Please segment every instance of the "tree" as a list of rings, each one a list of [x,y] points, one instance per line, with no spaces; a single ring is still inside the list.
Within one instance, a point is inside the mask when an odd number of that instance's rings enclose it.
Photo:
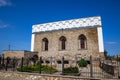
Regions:
[[[114,56],[108,55],[108,53],[105,49],[104,52],[105,59],[111,60],[114,59]]]
[[[107,60],[108,54],[107,56],[108,53],[105,49],[104,51],[104,55]]]
[[[118,61],[120,61],[120,58],[117,54],[116,59]]]

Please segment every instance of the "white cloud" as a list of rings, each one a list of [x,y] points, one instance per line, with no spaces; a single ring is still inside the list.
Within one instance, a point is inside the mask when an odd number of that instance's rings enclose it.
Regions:
[[[0,0],[0,7],[9,6],[13,5],[12,4],[10,0]]]
[[[0,21],[0,29],[8,27],[8,24],[7,24],[2,21]]]
[[[115,45],[119,43],[115,42],[106,42],[106,44],[111,45]]]

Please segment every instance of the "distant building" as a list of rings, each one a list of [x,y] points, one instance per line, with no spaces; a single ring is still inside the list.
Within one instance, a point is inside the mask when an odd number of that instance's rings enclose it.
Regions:
[[[21,59],[22,57],[27,58],[35,57],[39,54],[37,52],[33,52],[24,50],[3,50],[2,52],[2,56],[4,56],[4,58],[9,58],[14,59],[12,58],[17,58]]]
[[[32,34],[31,47],[31,51],[36,52],[38,52],[39,58],[40,56],[45,57],[54,57],[58,59],[62,57],[63,55],[65,58],[66,59],[72,59],[76,57],[82,57],[87,59],[91,55],[92,55],[94,59],[102,57],[104,57],[104,53],[103,36],[102,31],[101,18],[100,16],[96,16],[94,17],[80,18],[76,19],[66,20],[62,21],[52,22],[40,24],[36,24],[32,26]]]

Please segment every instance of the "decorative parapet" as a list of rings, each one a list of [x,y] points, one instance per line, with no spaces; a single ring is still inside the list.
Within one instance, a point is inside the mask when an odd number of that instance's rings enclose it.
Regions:
[[[85,27],[97,27],[101,26],[101,17],[99,16],[94,17],[82,18],[68,20],[53,22],[40,24],[36,24],[32,26],[32,33],[41,32],[51,31],[55,30],[66,29],[78,28]]]

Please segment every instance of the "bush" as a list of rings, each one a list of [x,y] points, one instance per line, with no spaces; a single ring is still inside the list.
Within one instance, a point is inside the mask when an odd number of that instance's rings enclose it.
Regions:
[[[39,66],[32,66],[34,72],[35,71],[39,71]]]
[[[51,72],[52,73],[57,72],[57,69],[53,67],[46,65],[42,65],[42,71],[45,72]]]
[[[53,74],[53,72],[57,72],[57,69],[48,65],[42,65],[41,68],[42,72],[50,72],[50,70]],[[36,62],[33,66],[33,70],[35,71],[39,71],[39,62]]]
[[[21,71],[20,67],[17,67],[17,71]]]
[[[33,68],[30,66],[26,66],[25,64],[22,68],[22,72],[29,72],[33,71]],[[21,71],[21,67],[17,67],[17,71]]]
[[[22,69],[23,72],[38,71],[39,71],[39,62],[34,63],[36,64],[30,66],[26,66],[24,65]],[[46,73],[51,72],[52,73],[57,72],[57,69],[53,67],[46,65],[42,65],[41,67],[41,71]],[[17,67],[17,71],[21,71],[21,68],[19,67]]]
[[[78,63],[79,67],[86,67],[88,63],[87,62],[85,59],[81,58],[77,63]]]
[[[66,67],[68,68],[64,68],[64,73],[79,73],[79,71],[78,67]]]

